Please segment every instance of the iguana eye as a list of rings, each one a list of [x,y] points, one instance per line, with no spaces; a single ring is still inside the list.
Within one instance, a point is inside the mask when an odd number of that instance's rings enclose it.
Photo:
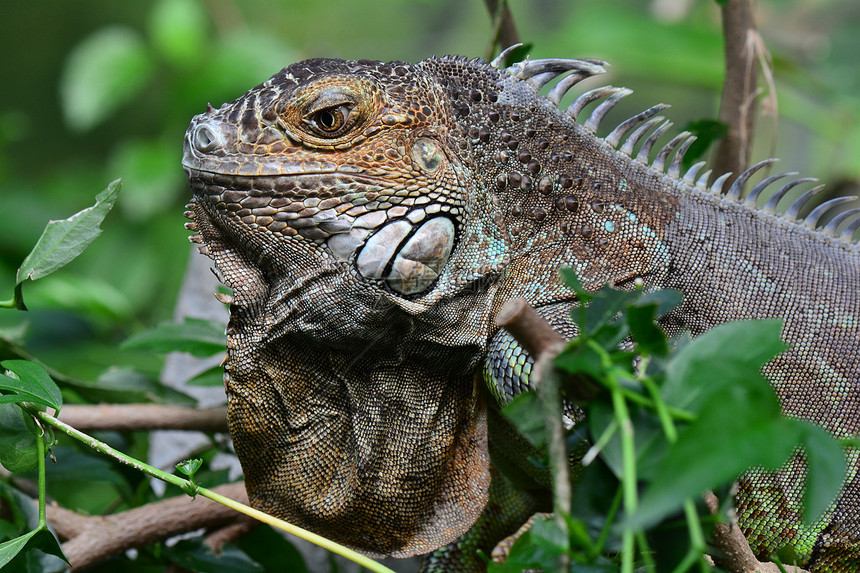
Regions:
[[[342,149],[359,136],[373,118],[377,117],[381,102],[379,91],[373,83],[368,80],[351,76],[334,75],[324,77],[299,88],[288,97],[279,111],[282,128],[288,136],[311,148]]]
[[[339,135],[347,123],[350,112],[350,107],[345,104],[320,109],[313,112],[307,116],[305,121],[321,135]]]

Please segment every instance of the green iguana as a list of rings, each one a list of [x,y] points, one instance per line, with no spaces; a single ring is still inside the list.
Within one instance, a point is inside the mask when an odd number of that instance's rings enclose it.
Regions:
[[[183,164],[194,196],[187,213],[194,240],[213,260],[233,295],[220,297],[231,305],[225,373],[230,429],[253,505],[371,555],[407,556],[432,551],[465,534],[481,516],[490,490],[494,400],[505,399],[529,385],[508,366],[528,359],[492,321],[504,301],[523,296],[567,338],[576,335],[568,315],[575,300],[559,278],[558,268],[570,265],[588,290],[611,284],[679,289],[685,301],[661,322],[669,333],[683,329],[695,336],[722,322],[745,318],[785,317],[783,338],[792,348],[765,367],[787,414],[812,420],[840,437],[860,432],[860,251],[851,236],[860,226],[857,208],[840,213],[819,229],[820,218],[845,198],[831,200],[796,219],[817,187],[806,192],[781,215],[775,210],[787,191],[809,179],[787,179],[761,208],[757,198],[786,174],[769,176],[745,193],[749,176],[772,161],[759,162],[723,191],[724,175],[709,187],[700,162],[682,175],[681,159],[694,138],[684,132],[651,154],[666,128],[659,104],[623,122],[603,138],[595,135],[603,116],[630,91],[608,86],[583,93],[566,110],[557,107],[563,96],[582,79],[604,71],[602,61],[536,58],[499,70],[499,63],[445,56],[411,63],[314,59],[292,64],[233,102],[194,117],[185,137]],[[812,571],[860,571],[860,480],[856,452],[843,491],[830,512],[811,528],[798,522],[803,466],[791,464],[774,478],[753,475],[743,483],[738,499],[739,520],[754,549],[764,556],[790,543]],[[507,536],[536,505],[514,503],[498,528],[483,518],[479,526]],[[574,120],[590,102],[597,106],[581,124]],[[556,80],[545,96],[538,90]]]

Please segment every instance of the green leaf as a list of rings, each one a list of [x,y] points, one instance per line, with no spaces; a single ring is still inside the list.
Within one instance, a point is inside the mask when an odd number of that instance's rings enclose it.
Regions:
[[[717,140],[725,136],[728,132],[729,126],[724,122],[714,119],[707,118],[690,122],[681,129],[692,133],[697,138],[688,149],[683,158],[682,165],[683,169],[687,169],[707,152],[708,148]]]
[[[90,129],[105,119],[142,90],[151,77],[154,67],[144,42],[138,33],[131,28],[112,26],[96,31],[75,47],[70,54],[60,81],[61,104],[67,124],[73,129],[83,132]]]
[[[292,573],[309,573],[300,552],[283,536],[278,534],[273,528],[263,525],[241,539],[236,543],[249,557],[262,566],[267,571],[288,571]]]
[[[43,530],[39,535],[39,522],[38,505],[35,501],[9,485],[0,482],[0,496],[7,510],[5,517],[14,521],[9,528],[4,528],[4,537],[18,536],[21,530],[30,530],[21,537],[26,537],[24,550],[20,550],[19,543],[12,543],[2,551],[0,561],[4,560],[18,548],[18,553],[8,562],[0,565],[0,570],[12,572],[23,571],[45,573],[57,573],[68,570],[67,561],[55,543],[43,534],[51,532]],[[19,541],[20,538],[9,541]]]
[[[580,343],[578,339],[574,339],[568,344],[567,348],[554,359],[554,363],[557,367],[570,374],[584,374],[599,381],[603,377],[604,369],[601,356],[589,345]]]
[[[175,66],[186,68],[201,60],[205,53],[205,49],[207,26],[206,12],[196,0],[160,0],[153,8],[150,18],[148,30],[154,46],[165,59]]]
[[[24,360],[7,360],[0,363],[3,368],[17,375],[17,379],[0,373],[0,390],[13,392],[25,399],[16,401],[25,401],[38,403],[52,408],[59,411],[62,406],[62,395],[56,384],[50,377],[44,367],[37,363]],[[0,403],[10,401],[11,395],[0,398]]]
[[[208,356],[225,351],[225,325],[217,322],[191,318],[187,318],[183,323],[163,323],[152,329],[135,334],[121,344],[121,349],[144,349],[159,353],[178,352],[187,352],[200,357]]]
[[[533,43],[527,42],[511,51],[504,60],[504,65],[507,67],[526,59],[528,55],[534,47]],[[501,8],[505,7],[503,3],[496,4]],[[503,46],[502,49],[507,48],[507,46]]]
[[[656,304],[642,306],[638,305],[629,307],[626,316],[627,322],[634,340],[640,352],[650,355],[665,356],[669,351],[665,334],[657,325],[655,321],[658,308]]]
[[[189,386],[205,386],[209,387],[222,386],[224,383],[224,369],[220,366],[216,366],[202,373],[187,381],[185,384]]]
[[[119,180],[114,180],[107,188],[97,195],[95,204],[64,220],[49,222],[33,249],[18,269],[16,281],[19,286],[26,279],[35,280],[54,272],[76,258],[101,232],[100,225],[115,203],[121,185]]]
[[[673,289],[661,289],[644,293],[634,302],[632,306],[637,307],[657,304],[656,316],[661,317],[668,313],[679,305],[682,301],[683,296],[681,292]]]
[[[19,553],[27,547],[28,543],[33,537],[37,535],[38,530],[33,530],[23,535],[0,544],[0,567],[4,566],[10,561]]]
[[[678,440],[671,448],[643,494],[640,505],[630,520],[629,526],[640,527],[650,526],[681,507],[685,499],[696,498],[704,491],[733,481],[745,471],[755,466],[774,469],[785,462],[795,449],[801,437],[798,427],[781,418],[758,418],[754,408],[740,409],[730,402],[715,398],[710,408],[685,431],[680,432]],[[736,424],[738,418],[744,418],[744,423]]]
[[[547,443],[546,429],[542,414],[542,409],[536,392],[530,391],[518,394],[502,409],[502,413],[513,422],[520,434],[524,437],[534,446],[539,448]]]
[[[111,367],[94,379],[76,380],[69,382],[77,392],[91,401],[121,403],[150,402],[186,405],[192,406],[196,405],[196,400],[189,396],[159,382],[143,373],[127,368]]]
[[[545,518],[537,517],[534,521],[531,530],[531,541],[547,555],[556,558],[566,552],[569,546],[568,540],[559,526],[554,517]]]
[[[17,406],[13,404],[0,404],[0,464],[11,472],[25,472],[35,469],[38,463],[37,444],[38,434],[32,420]]]
[[[780,408],[770,386],[760,373],[762,366],[787,347],[780,339],[782,320],[746,320],[728,323],[717,326],[693,340],[674,356],[667,368],[667,377],[662,392],[667,405],[697,412],[701,403],[709,394],[728,392],[725,403],[732,403],[727,399],[732,396],[743,398],[743,393],[754,392],[759,397],[763,394],[770,395],[770,399],[761,398],[759,416],[771,415]]]
[[[595,293],[586,310],[585,323],[579,325],[585,334],[591,334],[596,332],[602,327],[609,324],[615,323],[620,312],[629,306],[641,296],[641,291],[621,291],[609,286],[605,286]]]
[[[585,290],[578,278],[574,270],[566,266],[559,271],[562,278],[567,287],[571,289],[576,295],[578,300],[582,303],[589,301],[592,297],[592,294]]]
[[[790,421],[801,426],[801,442],[805,452],[808,470],[806,486],[804,496],[804,522],[811,523],[824,512],[828,509],[841,489],[846,473],[847,458],[840,442],[823,429],[811,423],[799,420]]]
[[[637,475],[639,479],[648,479],[659,469],[666,454],[667,444],[659,421],[651,411],[633,407],[630,416],[635,429],[634,436]],[[602,436],[615,420],[615,414],[608,396],[602,396],[590,405],[588,422],[592,437]],[[620,481],[624,471],[624,465],[620,433],[616,431],[601,450],[601,459]]]
[[[47,464],[46,471],[48,483],[52,484],[51,489],[55,498],[63,498],[63,489],[74,483],[70,489],[80,490],[81,482],[89,484],[110,484],[122,488],[125,484],[124,477],[120,474],[115,463],[110,462],[108,458],[93,452],[92,455],[78,452],[69,447],[57,446],[52,447],[52,452],[58,463]]]
[[[189,478],[193,478],[198,469],[202,466],[203,460],[199,458],[193,459],[188,459],[176,464],[177,470],[184,475],[188,476]]]
[[[263,568],[242,551],[234,546],[226,546],[216,555],[211,548],[205,546],[198,540],[184,540],[171,547],[165,546],[164,550],[167,557],[182,569],[206,573],[263,573]]]
[[[654,472],[651,482],[644,492],[640,507],[629,523],[639,526],[652,524],[679,508],[685,499],[697,497],[706,489],[729,483],[746,470],[754,466],[774,468],[783,463],[795,449],[803,433],[798,424],[781,416],[779,403],[771,387],[760,373],[761,366],[786,347],[780,340],[781,320],[732,322],[716,327],[692,341],[669,362],[666,381],[662,390],[666,404],[697,413],[697,419],[679,432],[678,438]]]
[[[54,535],[48,529],[35,529],[21,536],[6,542],[0,544],[0,568],[4,567],[14,558],[26,550],[38,549],[46,553],[59,557],[68,563]]]

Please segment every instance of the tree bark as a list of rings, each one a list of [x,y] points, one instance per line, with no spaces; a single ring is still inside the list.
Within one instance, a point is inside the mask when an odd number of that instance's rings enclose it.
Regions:
[[[107,516],[84,516],[58,506],[49,506],[47,510],[48,520],[61,539],[67,539],[61,546],[72,567],[72,571],[80,571],[104,561],[129,549],[148,545],[182,533],[201,528],[218,527],[247,520],[244,516],[225,506],[199,496],[194,499],[183,495]],[[240,482],[212,488],[216,493],[247,504],[244,482]]]
[[[731,171],[734,175],[726,182],[723,188],[728,189],[730,182],[746,169],[749,163],[756,111],[756,103],[758,76],[756,29],[754,14],[755,5],[753,0],[726,0],[722,7],[722,12],[726,73],[724,81],[719,115],[719,119],[728,125],[728,133],[719,141],[713,163],[714,173],[718,175]]]

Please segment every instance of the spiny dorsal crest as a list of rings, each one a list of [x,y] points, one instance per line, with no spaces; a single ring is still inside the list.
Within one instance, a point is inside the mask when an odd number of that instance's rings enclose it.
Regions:
[[[745,185],[756,172],[775,163],[777,159],[772,158],[758,162],[738,176],[728,190],[722,190],[731,173],[723,174],[708,186],[711,169],[699,174],[708,162],[702,161],[694,164],[682,175],[683,157],[697,137],[685,130],[661,146],[652,160],[652,152],[659,139],[669,131],[673,124],[658,114],[670,106],[660,103],[649,108],[620,123],[605,137],[600,138],[614,150],[667,176],[688,186],[692,192],[716,194],[755,210],[758,198],[778,180],[797,176],[798,172],[786,172],[766,177],[744,195]],[[557,80],[545,97],[558,107],[564,95],[583,80],[606,72],[607,62],[591,59],[526,59],[502,69],[502,62],[519,44],[504,49],[489,65],[517,80],[523,81],[538,90]],[[805,192],[792,202],[781,216],[808,229],[819,229],[822,233],[846,242],[852,242],[854,234],[860,227],[860,208],[837,211],[836,206],[858,199],[854,196],[838,197],[824,202],[813,209],[802,219],[798,219],[799,213],[825,185],[818,185]],[[595,136],[603,119],[620,101],[632,93],[629,88],[602,86],[579,95],[564,111],[576,121],[589,104],[599,102],[588,117],[581,122],[582,126]],[[793,189],[802,184],[819,182],[814,178],[795,178],[776,189],[761,209],[777,217],[780,201]],[[822,227],[821,223],[826,214],[831,217]]]

